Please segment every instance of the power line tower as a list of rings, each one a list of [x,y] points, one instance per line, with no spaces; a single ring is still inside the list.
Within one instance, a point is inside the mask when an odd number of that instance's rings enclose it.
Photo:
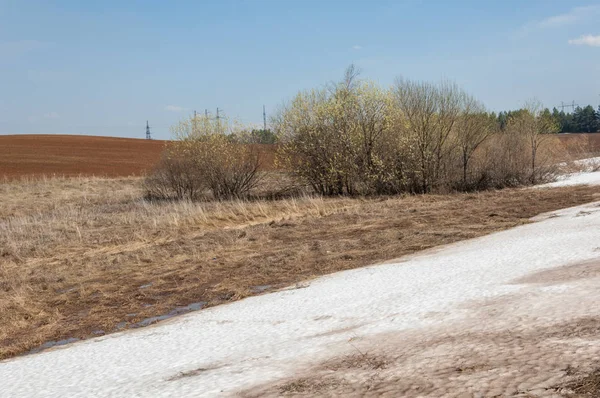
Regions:
[[[152,139],[150,129],[148,122],[147,120],[146,127],[146,138],[147,140],[151,140]]]
[[[265,132],[267,129],[266,113],[265,109],[265,105],[263,105],[263,121],[264,126],[263,128]]]
[[[575,108],[580,105],[576,104],[575,103],[574,99],[571,104],[565,104],[565,103],[561,101],[561,106],[559,106],[564,113],[564,109],[567,108],[571,107],[572,108],[571,112],[574,112]]]

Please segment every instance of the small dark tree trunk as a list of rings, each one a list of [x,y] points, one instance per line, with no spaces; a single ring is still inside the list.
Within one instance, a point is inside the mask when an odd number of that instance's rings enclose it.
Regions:
[[[463,188],[467,189],[466,188],[467,184],[467,175],[468,161],[468,157],[466,152],[463,152]]]

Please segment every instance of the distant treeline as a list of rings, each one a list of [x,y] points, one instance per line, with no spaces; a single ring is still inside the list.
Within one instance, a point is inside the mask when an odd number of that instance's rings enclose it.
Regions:
[[[595,133],[600,131],[600,105],[597,111],[591,104],[585,107],[576,107],[573,112],[569,112],[559,111],[556,107],[551,111],[547,108],[542,112],[547,116],[552,116],[559,126],[559,133]],[[497,120],[498,124],[503,131],[506,127],[510,119],[526,111],[522,109],[519,110],[503,111],[497,114],[493,113],[490,115]]]

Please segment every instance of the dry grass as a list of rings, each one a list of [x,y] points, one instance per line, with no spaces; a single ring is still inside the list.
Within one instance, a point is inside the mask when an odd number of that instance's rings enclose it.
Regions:
[[[576,133],[574,134],[559,134],[558,137],[565,150],[572,158],[574,157],[580,159],[588,158],[600,155],[600,133]]]
[[[326,362],[323,366],[326,370],[335,371],[350,369],[380,370],[386,368],[391,360],[382,355],[376,355],[369,353],[364,353],[359,351],[357,354],[349,355],[341,358],[337,358]]]
[[[486,193],[362,199],[302,197],[275,201],[196,203],[151,203],[141,200],[140,181],[132,178],[122,179],[73,178],[23,181],[0,184],[0,359],[26,352],[49,341],[70,338],[85,338],[135,324],[147,318],[184,311],[183,306],[200,302],[215,305],[340,270],[359,267],[439,245],[479,236],[527,222],[528,217],[544,212],[597,200],[600,189],[593,187],[529,190],[508,190]]]
[[[573,380],[555,387],[554,390],[563,396],[568,397],[600,397],[600,367],[590,373],[576,378]],[[575,369],[568,367],[565,371],[566,375],[572,375],[573,373],[577,373]]]
[[[311,396],[322,395],[329,390],[333,390],[340,387],[341,381],[334,378],[299,378],[283,384],[279,388],[279,393],[284,396],[291,395],[299,395],[299,394]]]

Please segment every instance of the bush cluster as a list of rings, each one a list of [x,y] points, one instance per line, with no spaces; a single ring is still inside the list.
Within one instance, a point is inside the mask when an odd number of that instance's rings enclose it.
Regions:
[[[259,181],[260,156],[255,147],[238,142],[243,133],[233,134],[230,126],[224,120],[216,120],[206,117],[198,117],[182,121],[171,129],[176,139],[168,144],[159,163],[145,181],[147,197],[161,199],[180,199],[197,200],[202,198],[229,199],[246,197]]]
[[[251,143],[277,141],[279,162],[284,168],[321,195],[352,195],[422,193],[512,187],[549,181],[555,176],[552,155],[555,148],[553,134],[560,130],[555,118],[536,101],[530,101],[523,109],[511,113],[501,127],[494,114],[488,113],[482,103],[453,83],[446,81],[434,83],[398,79],[392,87],[385,90],[372,82],[359,79],[356,70],[351,65],[343,80],[323,88],[300,92],[273,117],[274,134],[269,130],[236,130],[223,119],[196,117],[181,122],[172,128],[175,139],[167,148],[159,165],[145,181],[149,197],[194,200],[204,198],[226,199],[247,197],[259,180],[260,154]]]
[[[471,190],[512,186],[542,182],[553,176],[549,153],[552,134],[559,130],[552,116],[544,113],[540,104],[533,100],[521,111],[511,117],[506,128],[502,130],[480,102],[451,82],[429,83],[399,79],[390,89],[383,89],[371,82],[359,80],[352,66],[342,81],[325,88],[301,92],[280,110],[274,121],[280,149],[280,157],[286,168],[305,181],[318,193],[324,195],[422,193],[452,190]]]

